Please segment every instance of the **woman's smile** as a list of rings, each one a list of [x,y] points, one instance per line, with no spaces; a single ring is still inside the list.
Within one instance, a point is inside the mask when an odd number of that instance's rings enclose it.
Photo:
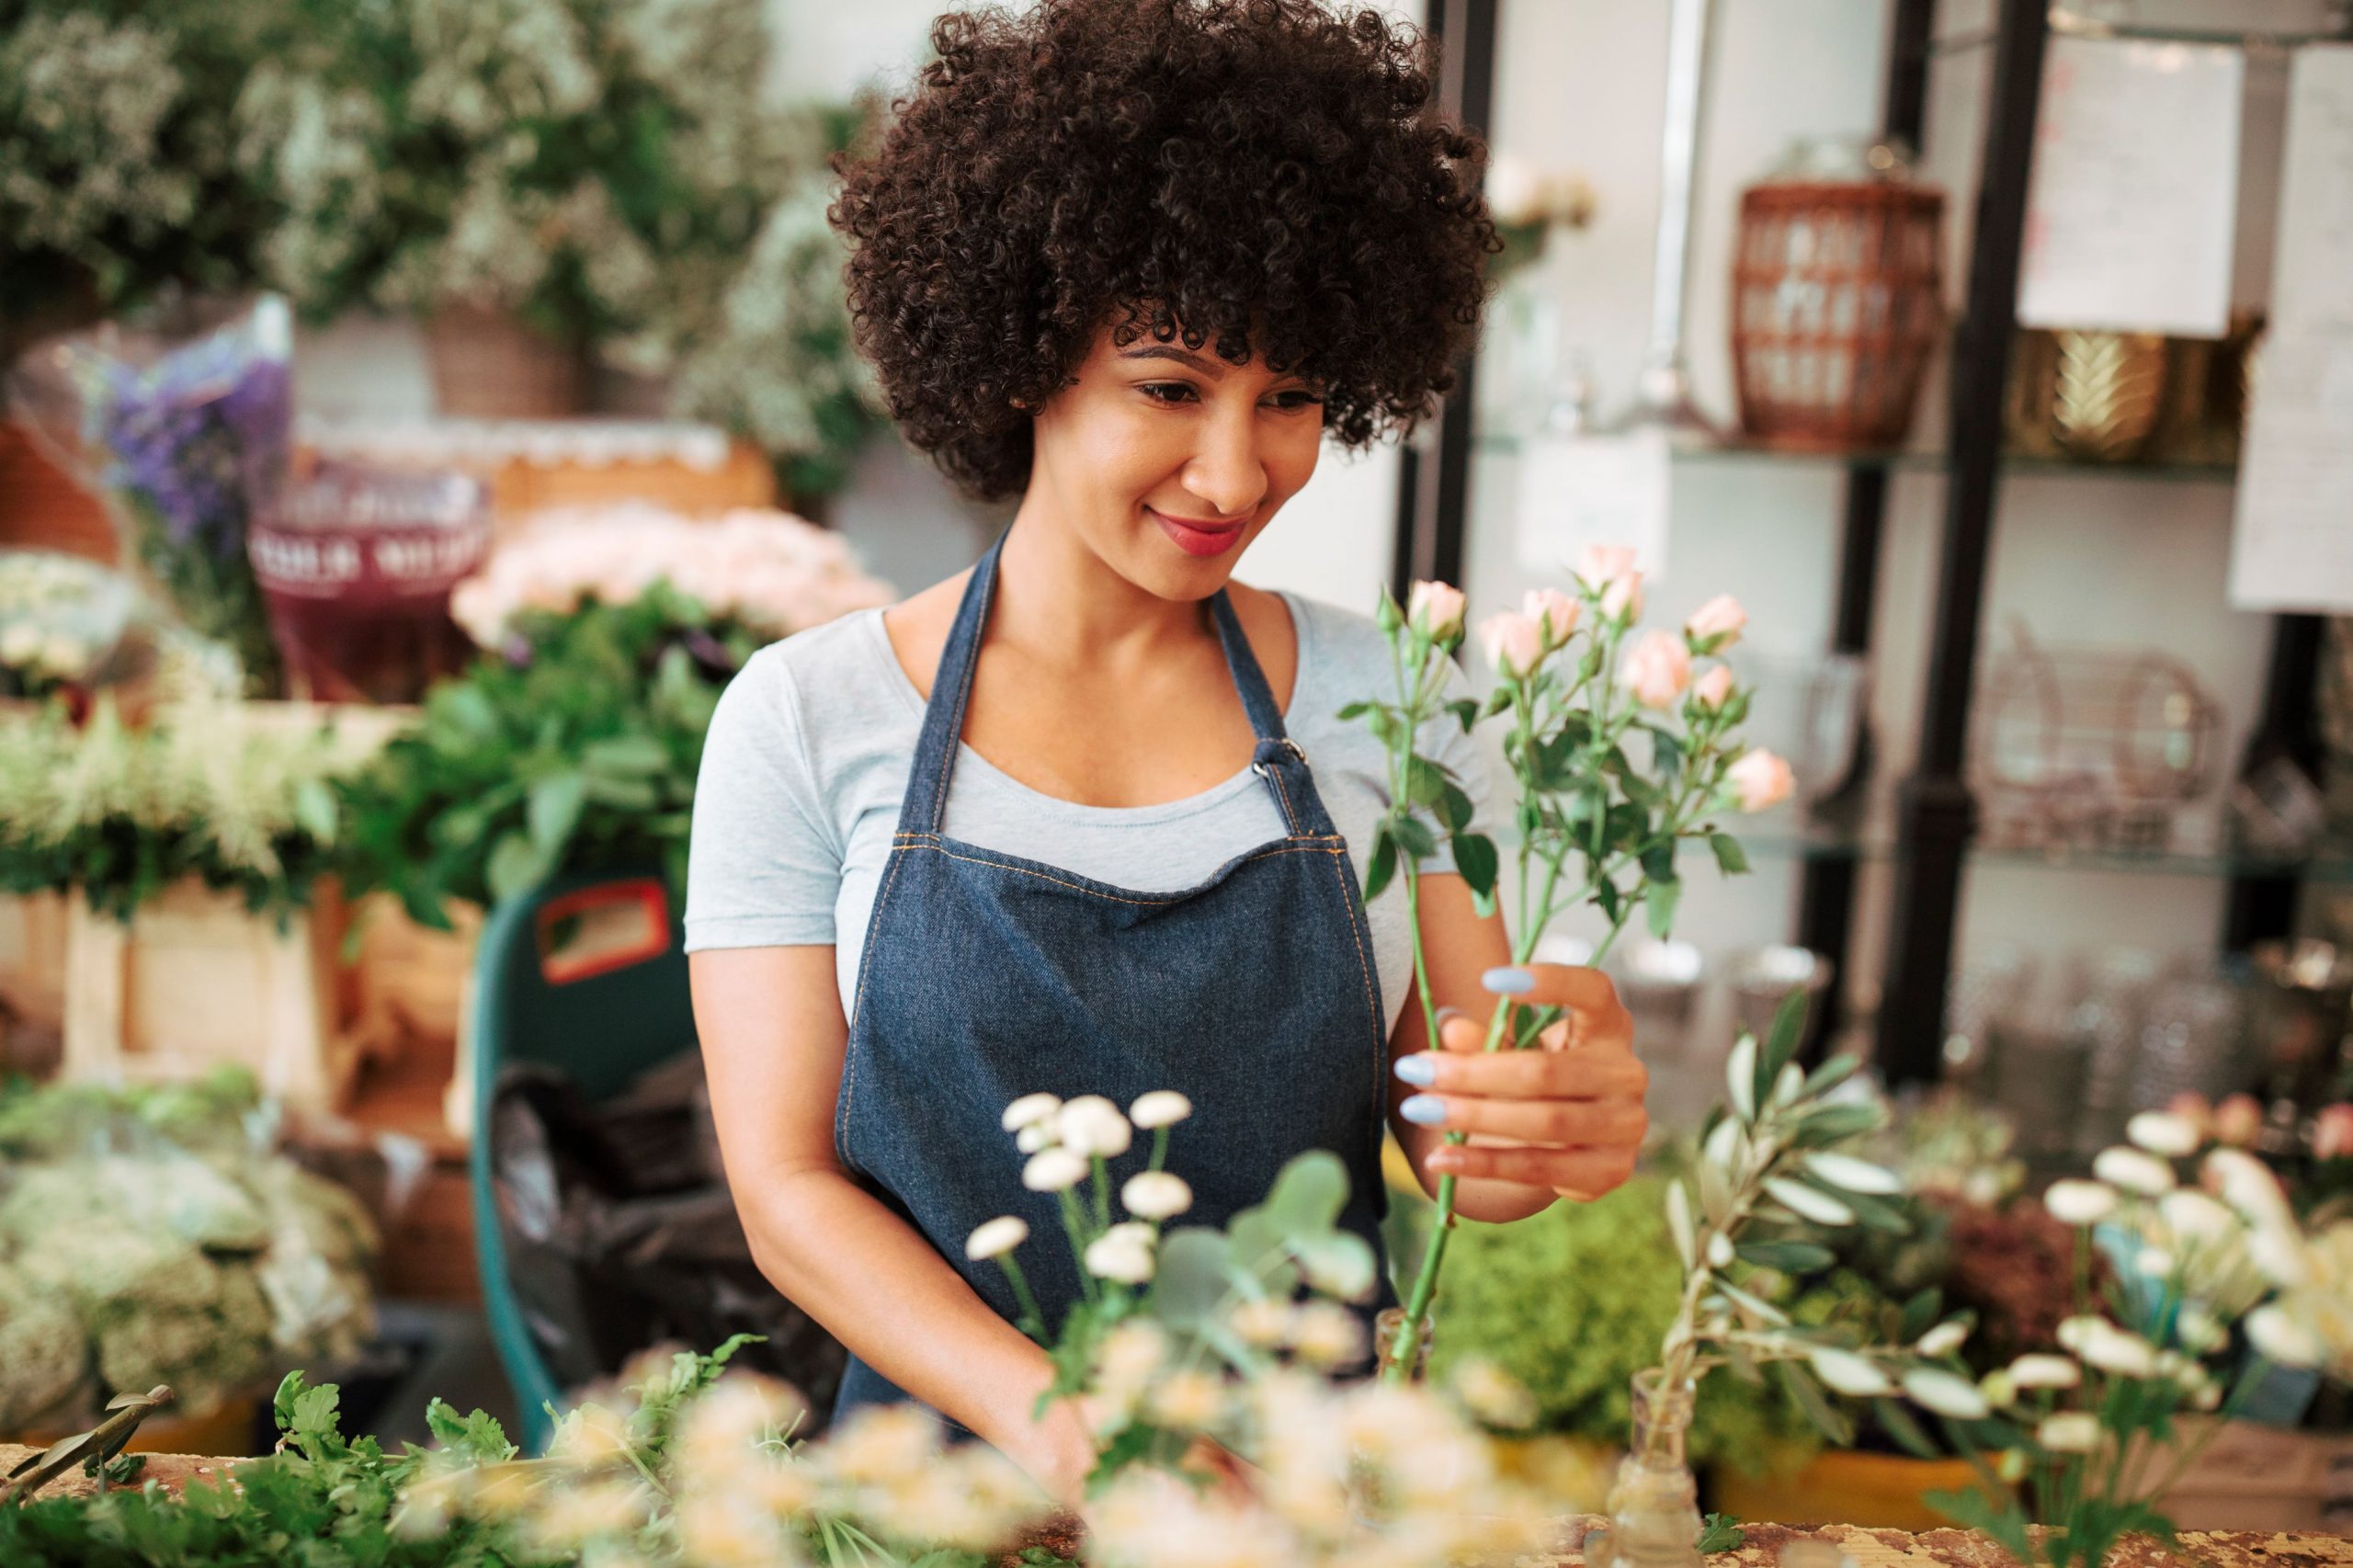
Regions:
[[[1241,541],[1246,529],[1247,517],[1215,523],[1206,521],[1175,518],[1147,506],[1146,511],[1178,549],[1194,557],[1211,557],[1224,553]]]

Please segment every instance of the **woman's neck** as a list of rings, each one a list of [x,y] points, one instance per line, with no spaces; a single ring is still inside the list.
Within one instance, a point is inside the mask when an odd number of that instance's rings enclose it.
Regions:
[[[1205,603],[1169,600],[1147,591],[1115,571],[1070,530],[1027,516],[1015,518],[1000,552],[990,631],[992,637],[1020,646],[1029,656],[1055,666],[1093,668],[1156,663],[1176,650],[1192,648],[1211,632]]]

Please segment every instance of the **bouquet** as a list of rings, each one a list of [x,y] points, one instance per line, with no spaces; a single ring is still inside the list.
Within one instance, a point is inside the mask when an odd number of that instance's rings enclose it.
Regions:
[[[846,540],[785,511],[740,507],[708,520],[693,519],[644,502],[605,506],[554,509],[539,514],[527,532],[498,549],[483,571],[460,583],[452,593],[451,612],[479,647],[497,652],[522,629],[525,611],[561,617],[591,601],[614,608],[631,604],[662,580],[694,600],[713,626],[766,642],[857,609],[888,604],[895,597],[890,585],[864,574]]]
[[[2120,1540],[2131,1535],[2174,1538],[2160,1502],[2227,1418],[2246,1405],[2273,1366],[2324,1369],[2342,1381],[2353,1377],[2353,1221],[2339,1221],[2312,1237],[2302,1231],[2278,1178],[2255,1156],[2230,1145],[2205,1146],[2205,1129],[2181,1114],[2144,1111],[2128,1124],[2129,1142],[2097,1155],[2091,1178],[2058,1181],[2044,1197],[2047,1209],[2075,1230],[2075,1310],[2057,1328],[2061,1352],[2025,1354],[1980,1381],[1986,1416],[1948,1426],[1953,1447],[1976,1466],[1977,1489],[1930,1498],[1961,1521],[1984,1530],[2030,1568],[2098,1568]],[[2116,1263],[2101,1289],[2093,1284],[2096,1248]],[[2198,1185],[2180,1179],[2194,1160]]]
[[[138,564],[157,599],[194,631],[232,648],[256,694],[279,689],[278,655],[247,551],[248,521],[269,506],[285,476],[290,423],[290,321],[284,301],[267,294],[237,307],[184,306],[136,329],[110,324],[52,343],[28,355],[10,378],[17,409],[63,465],[108,500],[118,528],[121,560]]]
[[[112,1391],[170,1384],[181,1407],[201,1415],[234,1395],[265,1388],[294,1358],[355,1356],[373,1330],[373,1306],[367,1268],[377,1242],[369,1219],[349,1194],[301,1170],[256,1139],[256,1094],[251,1075],[231,1069],[194,1084],[123,1093],[83,1085],[35,1088],[20,1084],[0,1096],[0,1143],[12,1175],[0,1204],[0,1427],[94,1418]]]
[[[1747,618],[1729,595],[1711,599],[1677,631],[1637,631],[1643,589],[1631,550],[1589,548],[1578,565],[1576,592],[1531,590],[1520,609],[1490,615],[1478,629],[1495,682],[1485,700],[1447,697],[1451,655],[1464,638],[1465,597],[1446,584],[1418,583],[1404,608],[1384,594],[1378,620],[1392,644],[1395,699],[1354,702],[1341,715],[1362,718],[1389,753],[1391,808],[1375,828],[1364,892],[1368,902],[1398,880],[1410,910],[1415,982],[1430,1041],[1439,1037],[1419,931],[1417,886],[1422,861],[1437,853],[1439,834],[1421,813],[1433,812],[1482,912],[1494,908],[1500,861],[1493,841],[1471,830],[1472,803],[1458,779],[1417,749],[1426,727],[1451,716],[1466,732],[1486,720],[1508,721],[1502,749],[1518,790],[1513,961],[1526,963],[1550,923],[1565,911],[1592,904],[1608,924],[1591,961],[1597,962],[1638,907],[1654,936],[1667,935],[1681,889],[1676,850],[1686,838],[1703,838],[1727,875],[1747,869],[1739,843],[1713,824],[1719,812],[1764,810],[1787,797],[1793,783],[1788,766],[1768,751],[1743,748],[1737,734],[1752,700],[1725,663],[1695,674],[1694,661],[1719,655],[1738,641]],[[1396,1332],[1381,1348],[1392,1380],[1409,1377],[1410,1358],[1393,1348],[1419,1344],[1454,1223],[1455,1176],[1441,1176],[1435,1221]],[[1491,1014],[1485,1050],[1532,1045],[1552,1017],[1501,997]]]

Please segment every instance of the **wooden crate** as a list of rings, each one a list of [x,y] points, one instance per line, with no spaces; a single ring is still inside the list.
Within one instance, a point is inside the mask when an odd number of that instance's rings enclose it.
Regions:
[[[249,914],[236,898],[188,881],[168,888],[123,924],[97,912],[79,897],[69,903],[65,973],[63,1076],[112,1083],[182,1080],[227,1062],[253,1069],[265,1091],[308,1108],[335,1109],[347,1101],[360,1057],[354,978],[338,961],[347,913],[334,881],[321,880],[310,908],[290,916],[282,931],[272,918]]]
[[[2164,1500],[2164,1508],[2182,1529],[2316,1530],[2323,1528],[2332,1463],[2353,1463],[2353,1435],[2281,1429],[2245,1421],[2224,1423],[2222,1431]]]
[[[61,1027],[64,1013],[68,905],[63,895],[53,892],[0,898],[0,1001],[20,1019],[50,1029]]]

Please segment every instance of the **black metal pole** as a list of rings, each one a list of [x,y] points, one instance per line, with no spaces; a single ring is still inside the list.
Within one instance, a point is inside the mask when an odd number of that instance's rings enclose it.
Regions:
[[[1392,589],[1402,600],[1417,577],[1460,584],[1462,577],[1478,355],[1475,341],[1456,363],[1456,386],[1443,396],[1436,426],[1436,450],[1427,460],[1417,447],[1408,444],[1402,452],[1391,576]],[[1440,111],[1484,135],[1492,119],[1495,42],[1500,0],[1430,0],[1426,29],[1438,40],[1439,55],[1438,106]]]
[[[1798,945],[1828,957],[1834,967],[1834,980],[1808,1025],[1802,1057],[1810,1064],[1820,1060],[1841,1021],[1849,962],[1858,862],[1852,854],[1825,851],[1808,854],[1802,869],[1797,923]],[[1883,461],[1852,463],[1847,471],[1831,652],[1868,655],[1889,477]],[[1936,12],[1935,0],[1898,0],[1893,10],[1882,122],[1884,135],[1919,149],[1923,137],[1929,50]],[[1873,774],[1874,739],[1866,716],[1858,733],[1857,777],[1867,790]]]
[[[1899,793],[1899,855],[1876,1058],[1890,1085],[1934,1078],[1939,1066],[1965,855],[1975,808],[1964,778],[1968,719],[2001,460],[2003,393],[2016,324],[2015,306],[2047,33],[2047,0],[2000,0],[1970,275],[1953,364],[1949,474],[1931,655],[1924,700],[1919,759]]]
[[[2318,673],[2325,631],[2325,619],[2316,615],[2286,614],[2274,616],[2272,644],[2262,710],[2245,749],[2241,772],[2249,772],[2277,758],[2294,764],[2317,782],[2323,782],[2324,751],[2316,722]],[[2259,941],[2290,936],[2293,928],[2302,886],[2299,876],[2273,875],[2234,877],[2226,902],[2222,944],[2226,951],[2242,952]]]

